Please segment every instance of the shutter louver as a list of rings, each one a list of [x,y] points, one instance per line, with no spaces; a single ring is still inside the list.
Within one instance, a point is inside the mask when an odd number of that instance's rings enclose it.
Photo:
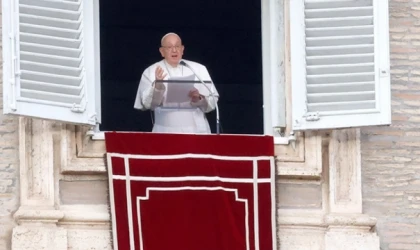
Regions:
[[[374,86],[375,82],[374,61],[374,42],[373,9],[372,1],[346,1],[348,2],[316,3],[305,3],[306,45],[307,94],[308,112],[351,110],[356,106],[360,109],[370,109],[375,108],[375,99]],[[365,48],[365,52],[359,52],[357,48]],[[366,89],[359,89],[363,85]]]
[[[85,108],[84,87],[85,81],[82,71],[83,58],[81,37],[82,35],[81,28],[81,2],[59,1],[31,0],[20,0],[19,9],[20,27],[20,63],[21,77],[20,81],[21,87],[20,97],[26,99],[31,102],[50,102],[60,105],[83,109]]]
[[[379,47],[375,45],[378,41],[377,23],[379,19],[375,17],[375,0],[302,0],[302,20],[296,20],[300,25],[301,32],[295,32],[295,38],[302,39],[302,52],[298,54],[292,50],[292,67],[304,67],[304,71],[300,70],[300,74],[304,72],[304,77],[295,77],[298,71],[294,70],[295,74],[292,73],[293,88],[298,85],[293,80],[303,81],[304,92],[303,94],[304,104],[297,107],[302,109],[300,117],[294,118],[294,129],[310,129],[363,126],[364,125],[377,125],[362,122],[342,120],[342,122],[332,120],[332,116],[346,116],[378,112],[380,88],[387,88],[386,84],[379,86],[379,62],[376,54]],[[302,55],[301,64],[293,62],[294,58]],[[388,119],[373,123],[382,124],[389,124]],[[327,117],[330,122],[320,122]],[[385,68],[387,76],[390,71]],[[294,92],[301,91],[295,87]],[[291,31],[293,38],[293,23]],[[300,33],[304,37],[297,37]],[[293,3],[300,0],[292,0]],[[387,40],[381,41],[386,44]],[[380,1],[379,5],[384,4]],[[294,43],[292,39],[292,48]]]
[[[7,98],[10,104],[7,113],[37,117],[41,118],[59,120],[74,123],[95,125],[96,119],[94,99],[95,93],[89,93],[96,88],[91,76],[96,69],[92,64],[92,60],[86,61],[87,55],[93,55],[92,47],[89,43],[93,43],[92,35],[87,32],[85,28],[93,19],[86,20],[86,16],[93,15],[93,5],[82,0],[18,0],[17,4],[12,0],[7,0],[10,8],[16,8],[15,17],[11,14],[10,20],[16,19],[16,23],[9,27],[16,37],[11,43],[11,60],[15,56],[17,60],[13,61],[15,66],[10,68],[16,79],[10,80],[10,87],[9,92],[13,91],[15,98]],[[4,81],[9,81],[6,77]]]

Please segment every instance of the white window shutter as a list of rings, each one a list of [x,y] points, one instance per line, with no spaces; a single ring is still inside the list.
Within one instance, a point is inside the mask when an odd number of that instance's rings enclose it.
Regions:
[[[3,0],[2,12],[3,16],[3,58],[4,66],[3,79],[4,113],[28,116],[46,119],[50,119],[79,124],[96,124],[98,120],[96,110],[97,103],[96,99],[98,83],[98,68],[95,64],[95,43],[97,43],[96,32],[94,32],[95,20],[93,1],[89,0],[76,0],[72,1],[56,0]]]
[[[387,125],[391,123],[390,73],[389,50],[388,1],[380,0],[290,0],[291,61],[293,130],[326,129],[367,126],[374,125]]]

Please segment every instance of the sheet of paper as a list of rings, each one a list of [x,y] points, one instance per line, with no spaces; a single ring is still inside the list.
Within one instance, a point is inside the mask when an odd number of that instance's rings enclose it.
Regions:
[[[171,77],[167,80],[176,80],[180,82],[174,82],[176,83],[170,82],[167,83],[167,88],[166,103],[179,103],[188,102],[190,101],[190,97],[188,95],[190,91],[194,88],[194,84],[193,83],[183,82],[181,81],[191,81],[195,80],[195,76],[194,75],[191,75],[187,76],[175,77]]]

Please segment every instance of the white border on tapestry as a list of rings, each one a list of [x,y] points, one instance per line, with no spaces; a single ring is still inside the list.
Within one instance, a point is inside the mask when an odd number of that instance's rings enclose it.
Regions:
[[[164,188],[160,187],[150,187],[146,188],[146,196],[137,196],[137,208],[138,222],[139,232],[140,246],[140,250],[143,250],[142,239],[141,225],[140,214],[140,200],[149,200],[150,196],[150,191],[172,191],[193,190],[197,190],[216,191],[221,190],[229,192],[234,192],[236,201],[243,202],[245,203],[245,219],[246,241],[246,250],[250,250],[249,235],[249,218],[248,201],[247,199],[239,198],[238,191],[237,189],[233,189],[221,187],[193,187],[189,186],[187,187],[168,187]],[[255,217],[255,210],[254,212],[254,219]]]

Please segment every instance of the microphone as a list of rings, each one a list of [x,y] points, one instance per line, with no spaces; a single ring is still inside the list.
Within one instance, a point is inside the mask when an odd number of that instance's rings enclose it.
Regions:
[[[220,132],[220,125],[219,110],[217,102],[214,94],[211,90],[200,77],[194,70],[191,66],[190,66],[183,60],[182,59],[179,63],[180,65],[188,67],[199,80],[207,89],[209,92],[211,97],[212,97],[215,104],[216,114],[216,131],[218,135]],[[212,84],[214,85],[213,81]]]

